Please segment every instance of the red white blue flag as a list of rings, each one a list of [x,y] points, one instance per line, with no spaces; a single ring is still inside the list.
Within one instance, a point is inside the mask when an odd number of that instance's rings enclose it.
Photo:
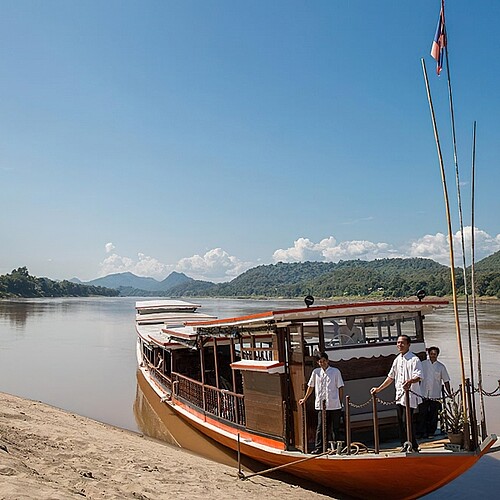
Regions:
[[[439,76],[442,69],[444,56],[444,49],[446,45],[445,15],[444,14],[444,0],[441,0],[441,9],[436,31],[431,50],[431,55],[437,62],[437,66],[436,71]]]

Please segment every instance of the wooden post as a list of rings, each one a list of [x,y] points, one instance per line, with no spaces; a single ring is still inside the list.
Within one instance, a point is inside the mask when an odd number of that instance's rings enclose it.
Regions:
[[[409,390],[405,388],[405,407],[406,425],[407,441],[413,444],[412,435],[411,409],[410,406],[410,397]],[[413,450],[416,451],[418,450]]]
[[[477,422],[471,401],[473,394],[471,388],[471,384],[469,379],[466,379],[466,392],[468,400],[468,406],[470,414],[469,416],[470,420],[471,438],[470,449],[475,450],[478,445],[478,433]]]
[[[241,480],[243,477],[243,476],[241,468],[241,459],[240,440],[240,433],[238,433],[237,438],[237,451],[238,471],[238,476]]]
[[[376,394],[372,394],[372,403],[373,419],[374,435],[374,439],[375,453],[379,453],[380,449],[379,442],[379,429],[378,418],[377,407]]]
[[[218,358],[217,353],[217,341],[216,337],[213,337],[213,351],[214,355],[215,373],[216,382],[217,394],[217,415],[221,417],[221,395],[219,389],[220,389],[219,384]]]
[[[345,418],[346,434],[346,438],[347,454],[351,455],[351,435],[350,414],[350,396],[346,394],[345,401]]]
[[[307,409],[306,407],[306,403],[300,405],[301,409],[303,437],[304,453],[308,454],[308,439],[306,421],[306,413]]]
[[[318,324],[319,344],[319,348],[320,352],[324,352],[325,350],[324,330],[323,318],[319,318],[318,320]]]
[[[322,448],[323,453],[326,452],[327,446],[326,441],[327,437],[326,422],[326,400],[323,400],[322,403],[321,417],[322,421],[322,430],[323,450]]]
[[[232,398],[235,410],[236,422],[238,423],[240,422],[239,415],[239,411],[238,398],[235,396],[231,396]],[[235,351],[234,340],[231,336],[230,341],[230,350],[231,364],[235,362]],[[236,371],[233,369],[231,369],[232,379],[232,389],[234,394],[238,393],[237,392],[236,379]]]
[[[204,348],[201,342],[200,343],[199,347],[200,349],[200,360],[201,372],[202,394],[202,400],[203,410],[206,411],[205,389],[205,373],[204,352]]]
[[[442,411],[441,411],[439,416],[440,422],[441,434],[446,433],[447,433],[448,429],[447,428],[447,420],[445,416],[446,408],[446,393],[444,387],[445,386],[442,386],[441,391],[441,397]]]

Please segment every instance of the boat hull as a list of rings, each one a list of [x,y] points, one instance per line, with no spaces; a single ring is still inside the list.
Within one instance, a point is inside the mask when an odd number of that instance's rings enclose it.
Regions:
[[[288,464],[284,470],[289,473],[329,488],[332,492],[360,498],[410,499],[420,497],[437,489],[450,482],[475,464],[479,459],[493,444],[496,438],[492,437],[479,452],[428,452],[407,454],[390,452],[385,453],[343,456],[332,455],[317,457],[304,461],[308,456],[279,449],[279,442],[262,438],[244,431],[239,431],[223,424],[210,416],[201,414],[179,401],[169,399],[166,393],[162,393],[162,388],[149,374],[146,369],[140,369],[139,377],[143,377],[153,390],[152,396],[157,399],[152,406],[158,412],[173,412],[193,428],[229,449],[236,451],[238,447],[238,432],[240,436],[239,448],[242,454],[272,468]]]

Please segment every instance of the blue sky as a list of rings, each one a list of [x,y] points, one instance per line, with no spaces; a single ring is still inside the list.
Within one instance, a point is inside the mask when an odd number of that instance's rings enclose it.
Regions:
[[[0,3],[0,177],[2,192],[0,274],[25,264],[32,274],[59,279],[76,277],[87,280],[113,272],[128,271],[161,279],[174,270],[208,280],[228,280],[254,265],[284,261],[423,256],[447,263],[446,222],[439,170],[420,60],[425,57],[439,125],[453,213],[457,212],[445,72],[438,78],[429,52],[439,13],[440,0],[229,1],[34,1],[4,1]],[[470,182],[472,122],[477,119],[476,242],[479,259],[500,249],[499,148],[500,1],[447,0],[446,12],[466,233],[470,235]],[[453,231],[460,229],[454,214]]]

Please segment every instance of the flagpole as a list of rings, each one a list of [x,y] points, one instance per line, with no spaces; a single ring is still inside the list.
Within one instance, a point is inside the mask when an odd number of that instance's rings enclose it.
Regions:
[[[475,387],[472,342],[471,324],[470,309],[467,274],[466,269],[466,260],[464,234],[463,218],[460,183],[455,122],[451,78],[449,66],[448,43],[446,26],[444,22],[444,34],[446,42],[444,47],[445,51],[447,80],[448,86],[449,102],[451,123],[454,161],[459,219],[461,248],[462,252],[462,267],[464,286],[464,291],[466,302],[466,310],[470,372],[471,384],[473,388]],[[475,397],[471,398],[472,415],[471,424],[473,447],[477,447],[477,427],[475,422],[476,416]]]
[[[422,57],[421,61],[424,77],[432,121],[434,134],[439,161],[443,190],[447,220],[449,244],[450,264],[452,292],[456,331],[458,350],[461,372],[461,384],[465,445],[466,449],[470,449],[470,433],[467,406],[466,382],[462,343],[461,338],[459,316],[457,298],[454,262],[453,237],[451,221],[449,200],[445,172],[434,109],[424,60]]]
[[[471,277],[472,299],[473,310],[476,341],[478,373],[478,386],[480,398],[481,433],[483,440],[487,438],[487,431],[485,413],[483,388],[481,355],[479,333],[475,287],[475,168],[476,146],[476,123],[474,120],[473,129],[472,171],[471,176],[471,223],[472,227],[471,244]]]

